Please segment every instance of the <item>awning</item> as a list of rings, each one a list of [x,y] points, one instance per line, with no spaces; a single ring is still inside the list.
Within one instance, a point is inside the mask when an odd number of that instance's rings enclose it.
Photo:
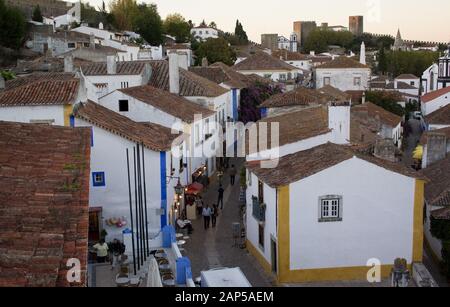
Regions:
[[[197,194],[201,192],[203,190],[204,186],[201,184],[197,182],[195,182],[188,186],[187,187],[186,194]]]

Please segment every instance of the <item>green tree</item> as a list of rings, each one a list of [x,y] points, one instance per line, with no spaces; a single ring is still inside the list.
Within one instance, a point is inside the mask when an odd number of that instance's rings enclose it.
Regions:
[[[210,21],[209,27],[216,29],[217,29],[217,25],[213,20],[211,23]]]
[[[139,8],[135,0],[113,0],[110,4],[110,12],[113,17],[114,25],[117,30],[125,31],[123,30],[132,30],[134,22],[139,14]]]
[[[246,33],[243,28],[242,24],[237,19],[236,23],[234,36],[237,37],[240,46],[248,43],[248,37]]]
[[[152,45],[159,45],[163,42],[162,33],[162,20],[158,12],[156,4],[147,5],[141,3],[138,8],[139,8],[139,12],[136,18],[133,23],[133,30],[142,36],[142,38]]]
[[[33,10],[32,16],[32,20],[36,22],[43,22],[43,18],[40,7],[38,4]]]
[[[209,63],[222,62],[230,66],[233,65],[236,59],[236,54],[230,46],[228,42],[224,38],[220,38],[214,39],[210,38],[200,44],[195,53],[197,60],[197,65],[200,65],[203,58],[206,57]]]
[[[384,74],[387,72],[387,60],[385,51],[384,47],[381,47],[378,53],[378,71]]]
[[[177,43],[185,43],[190,41],[191,35],[190,33],[191,27],[190,25],[181,14],[176,13],[174,14],[168,15],[164,21],[163,26],[164,33],[175,37]]]
[[[394,76],[402,74],[409,73],[413,74],[417,76],[421,76],[424,70],[425,70],[431,65],[436,62],[439,56],[439,52],[419,51],[390,51],[386,53],[386,59],[387,65],[386,72]]]
[[[348,50],[352,48],[355,39],[352,33],[348,31],[335,31],[324,29],[319,28],[311,32],[305,42],[304,51],[308,52],[313,51],[320,53],[325,52],[329,50],[328,45],[335,45],[340,46]]]
[[[5,5],[4,0],[0,0],[0,45],[6,47],[14,49],[19,49],[22,45],[26,30],[26,22],[24,17],[22,13],[17,8],[11,7]]]
[[[366,100],[375,104],[383,108],[388,111],[401,116],[405,115],[405,109],[396,102],[402,101],[402,98],[400,94],[396,92],[376,91],[366,91]]]

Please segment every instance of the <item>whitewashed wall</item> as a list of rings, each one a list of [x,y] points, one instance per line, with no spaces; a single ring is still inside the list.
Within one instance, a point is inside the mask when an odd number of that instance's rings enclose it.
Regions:
[[[251,243],[270,264],[272,262],[271,255],[271,237],[277,240],[277,224],[276,220],[277,212],[277,191],[264,183],[264,201],[267,205],[266,210],[266,220],[264,232],[264,247],[261,247],[259,243],[259,233],[258,222],[252,215],[253,210],[252,205],[252,196],[258,196],[258,179],[255,174],[251,174],[252,179],[250,180],[251,184],[247,187],[246,196],[247,205],[246,214],[247,238]]]
[[[100,75],[98,76],[84,76],[86,80],[86,86],[88,94],[89,99],[95,102],[99,102],[100,98],[114,91],[122,88],[122,82],[128,82],[128,87],[134,87],[144,85],[145,80],[142,75]],[[100,84],[105,83],[109,85],[104,89],[100,91],[96,88],[94,84]]]
[[[130,160],[130,171],[132,186],[132,202],[134,207],[134,184],[133,161],[133,148],[136,144],[121,137],[100,128],[93,126],[93,147],[91,148],[90,185],[89,201],[90,207],[103,207],[103,219],[116,218],[125,217],[128,224],[125,228],[110,227],[105,224],[103,225],[108,233],[107,241],[117,238],[120,239],[123,230],[128,227],[131,227],[129,204],[128,180],[126,158],[126,148],[129,148]],[[160,216],[156,214],[156,209],[161,207],[160,153],[145,149],[146,182],[147,196],[147,204],[149,232],[156,233],[160,231]],[[94,187],[92,180],[92,172],[105,172],[105,181],[106,185],[103,187]],[[91,124],[79,119],[75,119],[75,127],[91,127]]]
[[[433,100],[426,102],[422,102],[421,108],[422,110],[422,114],[425,116],[430,114],[449,104],[450,104],[450,93],[447,93]]]
[[[55,125],[64,126],[64,105],[51,105],[45,106],[41,106],[24,106],[4,107],[0,107],[0,120],[5,121],[28,123],[33,120],[53,120]]]
[[[357,158],[353,158],[305,179],[290,186],[290,247],[291,270],[339,267],[366,266],[367,259],[378,258],[382,264],[392,264],[396,258],[402,257],[411,262],[412,256],[414,196],[415,180],[389,171]],[[326,195],[343,195],[343,222],[318,223],[319,197]]]
[[[316,88],[319,89],[325,86],[324,81],[324,77],[330,77],[330,85],[342,91],[347,91],[351,90],[356,91],[362,91],[368,89],[368,83],[370,79],[370,69],[360,68],[337,69],[333,69],[317,68],[315,76]],[[361,85],[354,85],[354,77],[361,77]]]

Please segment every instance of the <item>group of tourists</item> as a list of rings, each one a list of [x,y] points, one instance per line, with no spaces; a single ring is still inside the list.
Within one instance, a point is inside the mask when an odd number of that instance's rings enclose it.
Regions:
[[[125,245],[117,239],[114,239],[111,243],[107,244],[104,239],[100,239],[100,241],[92,247],[96,251],[96,256],[97,263],[105,263],[109,259],[111,263],[113,269],[120,263],[126,249]]]

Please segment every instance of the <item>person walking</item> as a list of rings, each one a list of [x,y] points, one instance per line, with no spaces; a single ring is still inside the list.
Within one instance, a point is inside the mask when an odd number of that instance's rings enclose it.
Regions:
[[[195,200],[196,210],[197,208],[197,214],[200,215],[202,214],[203,206],[204,208],[204,203],[202,198],[199,194]]]
[[[235,167],[235,165],[232,165],[231,169],[230,170],[230,182],[233,187],[235,183],[235,179],[237,172],[237,171]]]
[[[112,269],[117,268],[115,267],[119,264],[122,257],[125,252],[125,246],[122,242],[117,239],[114,239],[112,243],[108,246],[108,248],[111,252],[112,256],[111,263],[112,265]]]
[[[219,208],[223,210],[223,202],[224,190],[222,185],[220,185],[218,191],[218,199],[217,206],[221,205],[219,206],[221,207]]]
[[[108,245],[106,244],[104,239],[101,239],[99,242],[92,247],[96,250],[97,258],[97,262],[100,263],[105,263],[108,255]]]
[[[212,227],[215,228],[216,226],[216,222],[218,214],[219,209],[217,205],[214,204],[212,207],[211,219]]]
[[[209,228],[210,226],[210,222],[212,210],[211,209],[207,204],[203,209],[202,216],[203,214],[204,222],[204,228],[205,230]]]

